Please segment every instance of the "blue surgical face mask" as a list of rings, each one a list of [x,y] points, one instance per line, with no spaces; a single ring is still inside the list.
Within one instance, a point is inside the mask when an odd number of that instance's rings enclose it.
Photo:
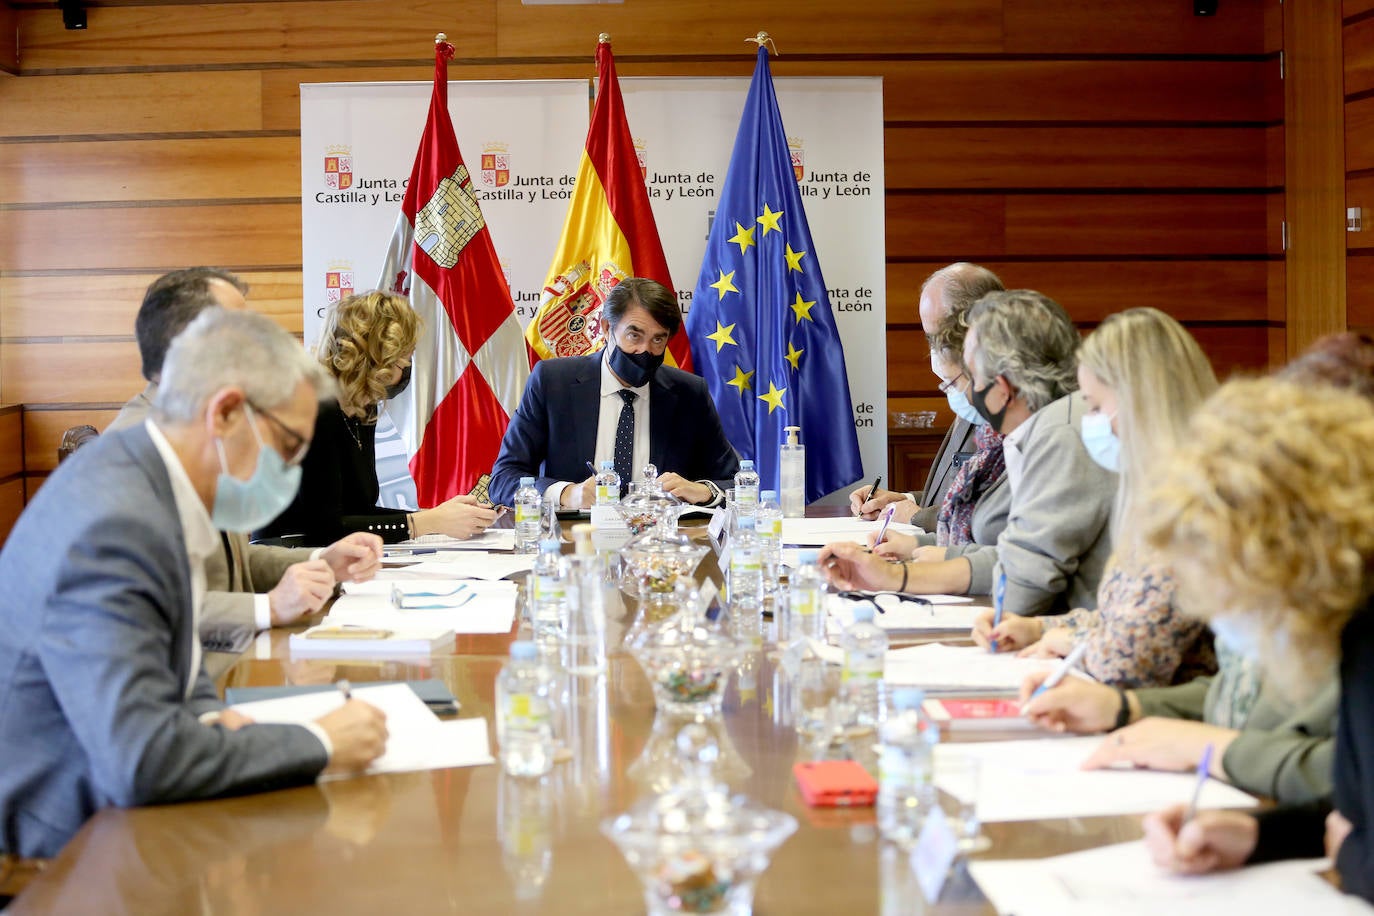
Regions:
[[[1258,661],[1263,641],[1264,634],[1259,619],[1254,615],[1233,614],[1214,616],[1210,622],[1210,626],[1218,642],[1228,650],[1252,661]]]
[[[958,417],[975,426],[986,426],[987,422],[969,401],[966,395],[956,386],[951,386],[946,392],[946,398],[951,409]]]
[[[1085,449],[1095,462],[1105,469],[1112,471],[1120,471],[1120,454],[1121,442],[1111,428],[1112,416],[1099,413],[1084,415],[1081,425],[1081,436]]]
[[[229,473],[222,440],[215,438],[221,467],[217,480],[214,503],[211,514],[212,523],[219,529],[234,532],[249,533],[272,521],[291,504],[299,487],[302,471],[299,466],[288,467],[276,449],[264,442],[258,431],[253,410],[245,403],[245,411],[252,431],[260,446],[255,471],[248,480],[240,480]]]

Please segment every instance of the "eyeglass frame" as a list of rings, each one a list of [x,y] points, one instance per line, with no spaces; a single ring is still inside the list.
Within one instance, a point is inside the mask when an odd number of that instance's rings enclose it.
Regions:
[[[947,381],[943,381],[937,385],[938,390],[943,394],[947,395],[950,389],[958,383],[961,378],[968,378],[967,373],[962,370],[954,378]],[[969,380],[972,381],[971,377]]]
[[[260,414],[266,418],[280,430],[292,437],[296,444],[290,447],[291,455],[285,458],[286,467],[298,466],[303,460],[308,451],[312,441],[295,430],[270,411],[252,402],[245,400],[246,405],[252,412]]]

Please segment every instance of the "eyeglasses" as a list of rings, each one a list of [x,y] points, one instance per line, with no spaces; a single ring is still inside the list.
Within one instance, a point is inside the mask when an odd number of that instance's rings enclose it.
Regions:
[[[948,394],[949,390],[955,386],[959,381],[961,379],[965,377],[965,373],[961,372],[950,380],[942,382],[937,386],[939,391],[943,394]]]
[[[837,592],[838,596],[846,599],[871,603],[880,614],[896,608],[904,603],[909,603],[928,606],[934,614],[934,605],[929,599],[922,597],[894,591],[881,591],[848,590]]]
[[[283,433],[290,437],[288,448],[289,456],[285,458],[287,467],[299,465],[308,451],[311,441],[293,429],[269,411],[248,401],[248,406],[255,412],[260,414],[266,418]]]

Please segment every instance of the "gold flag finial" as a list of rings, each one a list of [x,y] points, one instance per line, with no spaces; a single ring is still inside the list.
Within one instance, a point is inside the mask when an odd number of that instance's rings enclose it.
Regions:
[[[447,41],[447,37],[445,33],[441,32],[436,34],[435,41],[436,45]]]
[[[771,49],[771,53],[780,57],[780,55],[773,40],[766,31],[759,31],[755,37],[747,38],[745,40],[756,44],[761,47],[766,45]]]
[[[610,33],[603,32],[599,34],[598,41],[599,44],[607,44],[611,43],[611,37]]]

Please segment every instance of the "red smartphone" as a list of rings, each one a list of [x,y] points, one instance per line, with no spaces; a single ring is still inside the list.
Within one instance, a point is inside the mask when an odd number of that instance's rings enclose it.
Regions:
[[[844,807],[860,807],[873,805],[878,791],[878,783],[860,764],[851,760],[828,760],[824,761],[801,762],[794,765],[793,772],[799,788],[807,804],[813,806]]]

